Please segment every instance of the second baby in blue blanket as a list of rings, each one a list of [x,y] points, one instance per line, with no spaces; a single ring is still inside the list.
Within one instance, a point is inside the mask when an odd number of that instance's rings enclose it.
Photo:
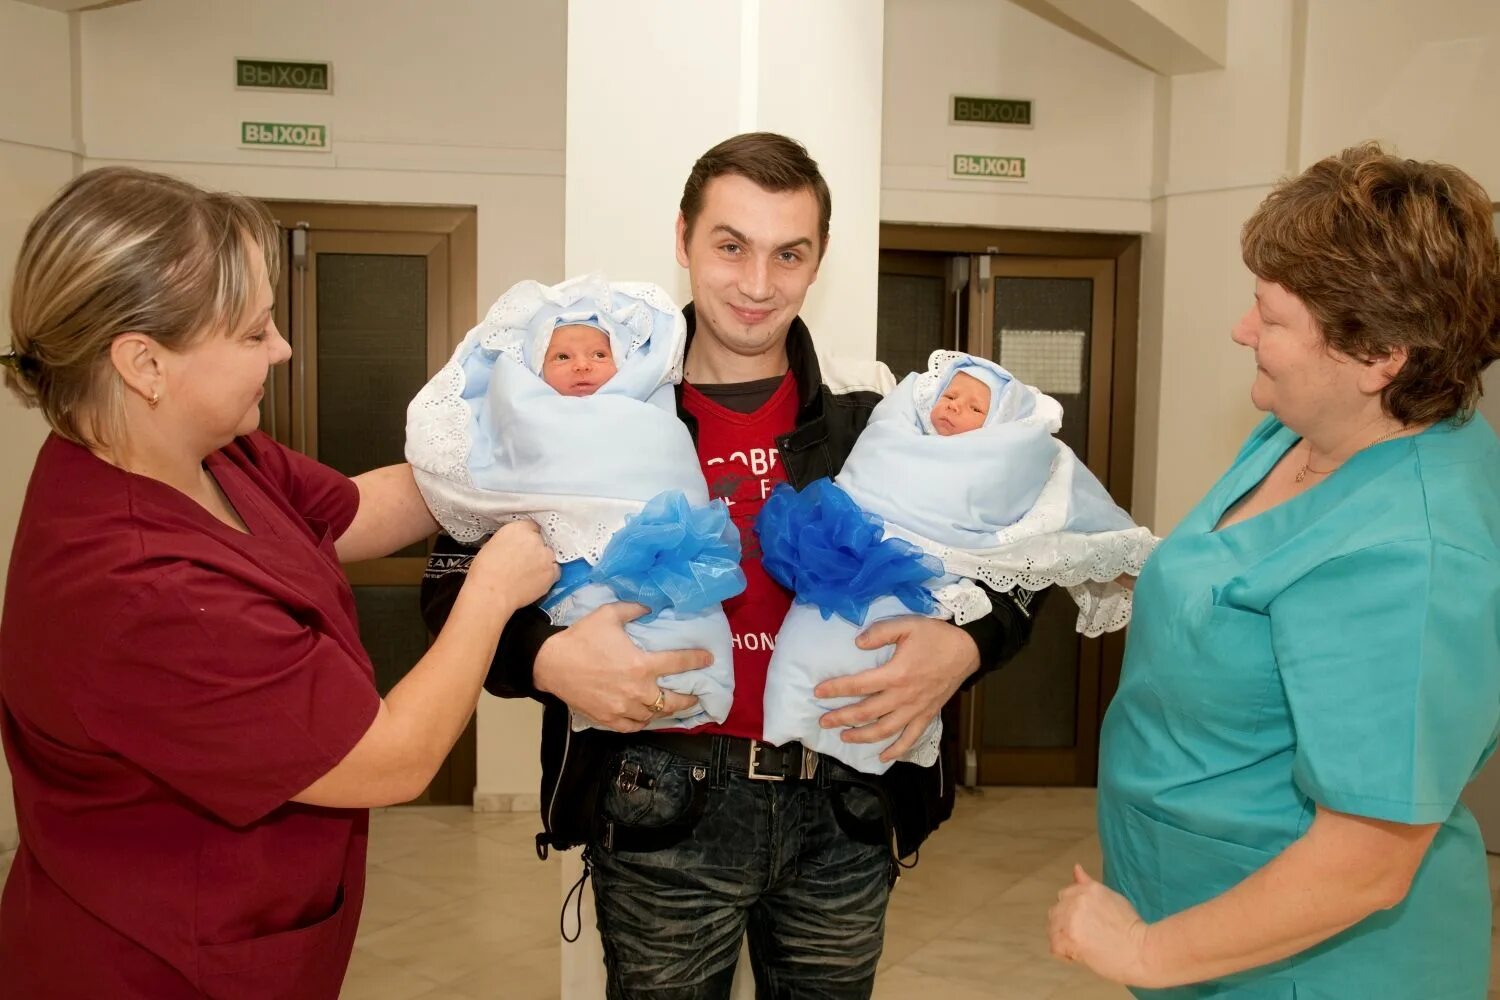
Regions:
[[[1078,630],[1089,635],[1124,626],[1130,614],[1130,591],[1116,579],[1139,572],[1156,539],[1116,505],[1102,485],[1054,435],[1061,425],[1061,406],[992,362],[956,352],[934,352],[927,372],[911,374],[879,405],[836,479],[812,483],[799,493],[783,486],[768,501],[756,525],[768,572],[797,596],[780,631],[767,674],[764,739],[775,744],[795,740],[870,774],[889,768],[880,755],[897,737],[878,743],[845,743],[841,730],[821,728],[819,718],[853,699],[818,699],[813,692],[822,681],[880,666],[892,656],[892,646],[860,650],[853,640],[874,621],[913,613],[969,621],[990,611],[989,599],[976,580],[997,591],[1065,585],[1080,607]],[[936,719],[906,758],[925,765],[935,762],[941,722]]]

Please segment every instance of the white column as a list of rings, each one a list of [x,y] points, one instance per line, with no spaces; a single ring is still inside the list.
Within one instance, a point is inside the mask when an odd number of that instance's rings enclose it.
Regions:
[[[883,37],[883,5],[869,0],[733,0],[569,0],[565,268],[569,275],[600,269],[612,277],[655,281],[685,301],[689,284],[673,258],[673,230],[683,183],[695,159],[718,141],[744,131],[776,130],[804,142],[828,180],[833,196],[831,249],[803,313],[824,351],[873,354],[878,247]]]
[[[598,270],[617,280],[652,280],[686,303],[689,282],[674,260],[674,226],[683,183],[695,159],[717,142],[743,131],[780,131],[804,143],[829,182],[833,203],[830,250],[802,313],[823,352],[872,357],[875,346],[882,105],[883,5],[869,0],[715,0],[569,0],[564,268],[569,276]],[[562,946],[563,996],[569,1000],[593,1000],[604,995],[602,960],[589,891],[583,916],[585,933],[576,944]],[[578,854],[571,851],[563,864],[561,896],[579,876]],[[749,970],[742,965],[736,996],[751,996]]]

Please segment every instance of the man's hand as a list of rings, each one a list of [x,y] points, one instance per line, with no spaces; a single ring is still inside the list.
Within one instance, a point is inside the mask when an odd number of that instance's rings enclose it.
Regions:
[[[619,732],[637,732],[658,715],[671,716],[682,712],[696,703],[696,697],[661,691],[656,678],[710,665],[713,657],[705,650],[643,651],[626,634],[624,624],[646,614],[649,609],[634,603],[614,603],[602,606],[543,643],[536,656],[532,677],[538,690],[552,694],[598,725]],[[660,698],[660,708],[652,711]]]
[[[877,743],[901,733],[900,737],[880,755],[882,761],[894,761],[909,751],[959,687],[979,666],[979,652],[973,640],[963,630],[947,622],[919,616],[902,616],[877,623],[860,635],[856,644],[866,651],[894,643],[896,653],[883,666],[821,683],[814,692],[818,698],[861,697],[859,702],[825,714],[820,721],[824,728],[851,727],[841,735],[848,743]]]

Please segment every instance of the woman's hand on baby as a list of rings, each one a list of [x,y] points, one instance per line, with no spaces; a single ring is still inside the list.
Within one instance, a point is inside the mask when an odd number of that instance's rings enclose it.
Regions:
[[[894,761],[909,751],[963,682],[980,665],[977,645],[963,630],[946,622],[920,616],[904,616],[877,622],[858,637],[857,646],[867,650],[893,644],[897,647],[890,660],[880,667],[823,682],[814,690],[817,698],[860,697],[859,702],[823,715],[820,724],[825,728],[850,727],[841,736],[845,743],[877,743],[901,734],[881,755],[881,761]]]
[[[649,609],[635,603],[613,603],[602,606],[544,642],[536,655],[532,679],[538,690],[552,694],[596,724],[620,732],[638,731],[657,716],[677,716],[697,703],[696,697],[664,691],[658,685],[658,677],[710,666],[712,654],[698,649],[650,652],[640,649],[625,632],[624,625],[646,614]]]
[[[548,592],[559,577],[559,568],[551,548],[543,541],[537,525],[531,520],[508,523],[494,533],[475,556],[468,575],[469,581],[480,582],[505,595],[504,600],[512,610],[532,604]]]

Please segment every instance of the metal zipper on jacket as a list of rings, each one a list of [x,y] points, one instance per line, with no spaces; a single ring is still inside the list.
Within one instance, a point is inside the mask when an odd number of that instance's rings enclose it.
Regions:
[[[566,730],[564,747],[544,819],[545,832],[550,836],[554,830],[554,813],[563,774],[564,775],[571,746],[572,731],[571,718],[571,711],[565,721]],[[544,845],[539,845],[538,853],[545,861]]]

